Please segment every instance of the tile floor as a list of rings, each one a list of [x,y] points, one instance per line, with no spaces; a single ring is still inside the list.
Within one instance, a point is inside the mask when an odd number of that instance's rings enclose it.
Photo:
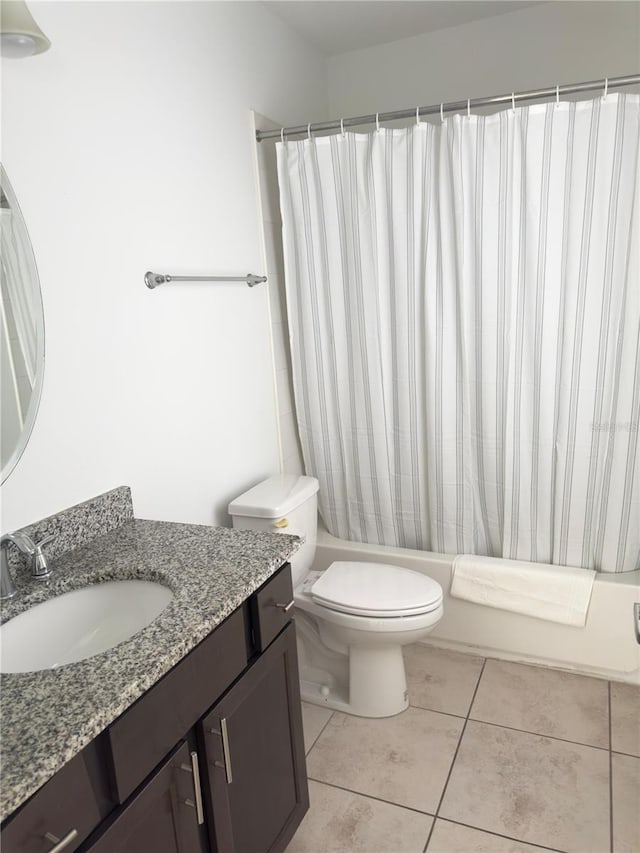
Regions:
[[[541,850],[580,853],[640,853],[640,688],[543,668],[456,653],[419,645],[405,649],[410,707],[399,716],[380,720],[353,717],[303,702],[311,807],[286,853],[518,853],[534,853]]]

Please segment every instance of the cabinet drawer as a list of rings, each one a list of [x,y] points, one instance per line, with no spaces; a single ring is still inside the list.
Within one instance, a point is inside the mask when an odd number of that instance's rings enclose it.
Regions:
[[[293,593],[291,569],[290,564],[286,563],[255,593],[251,600],[251,612],[257,651],[262,652],[291,620],[293,608]]]
[[[93,768],[91,758],[84,750],[65,765],[34,795],[2,829],[1,838],[2,853],[46,853],[54,848],[58,842],[65,838],[70,838],[64,851],[74,851],[113,807],[106,804],[92,783]]]
[[[164,757],[181,737],[227,688],[245,668],[247,663],[247,649],[245,625],[245,605],[231,615],[107,729],[113,762],[115,785],[119,803],[123,802]]]

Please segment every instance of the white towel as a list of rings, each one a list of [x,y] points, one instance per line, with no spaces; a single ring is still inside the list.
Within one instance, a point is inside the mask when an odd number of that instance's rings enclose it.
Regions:
[[[472,555],[460,555],[454,559],[450,595],[492,607],[518,612],[544,620],[584,627],[596,571]]]

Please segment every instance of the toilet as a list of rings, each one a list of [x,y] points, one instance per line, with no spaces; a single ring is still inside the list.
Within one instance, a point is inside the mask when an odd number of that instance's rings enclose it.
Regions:
[[[231,502],[228,509],[235,528],[286,533],[304,537],[304,544],[290,559],[293,580],[302,700],[359,716],[384,717],[395,715],[409,707],[402,646],[422,640],[442,618],[443,591],[437,582],[423,574],[393,565],[350,561],[333,562],[324,572],[313,569],[316,546],[318,481],[310,476],[276,475],[260,483]]]

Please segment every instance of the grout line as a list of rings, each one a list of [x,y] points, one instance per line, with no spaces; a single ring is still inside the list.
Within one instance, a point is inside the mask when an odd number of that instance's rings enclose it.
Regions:
[[[624,752],[620,750],[614,750],[612,749],[611,751],[613,755],[621,755],[640,760],[640,756],[637,754],[632,753]]]
[[[566,738],[562,738],[544,733],[532,731],[485,720],[480,719],[473,717],[467,717],[471,721],[513,731],[562,742],[586,747],[603,751],[609,751],[609,746],[597,746],[579,741],[573,741]]]
[[[320,737],[331,720],[335,712],[332,710],[330,715],[320,730],[313,742],[305,753],[305,760],[318,741]],[[321,707],[319,706],[313,706],[316,707]]]
[[[438,709],[428,708],[423,706],[417,705],[410,703],[408,707],[418,710],[422,710],[430,712],[452,717],[455,719],[462,720],[466,719],[466,715],[462,714],[456,714]]]
[[[612,744],[612,726],[611,703],[611,683],[609,680],[608,685],[608,722],[609,744],[609,812],[610,837],[610,847],[611,853],[613,853],[613,767]]]
[[[410,704],[410,707],[452,717],[456,719],[464,719],[514,731],[533,735],[549,739],[602,750],[609,750],[610,746],[598,746],[580,741],[576,741],[542,732],[511,726],[501,723],[474,717],[468,712],[466,716],[418,705]],[[632,753],[619,753],[635,757]]]
[[[309,776],[309,780],[321,785],[341,791],[348,792],[360,797],[389,805],[395,808],[403,809],[424,816],[432,817],[433,821],[431,833],[438,817],[430,812],[420,810],[410,806],[381,798],[371,794],[351,789],[325,780],[319,779]],[[440,820],[467,828],[490,835],[503,838],[520,844],[524,844],[544,850],[552,851],[552,853],[565,853],[557,847],[552,848],[533,842],[525,842],[521,839],[491,830],[483,829],[477,826],[469,824],[456,820],[448,818],[439,818]]]
[[[338,790],[348,792],[369,799],[413,812],[420,815],[431,817],[435,819],[433,814],[420,809],[393,801],[387,800],[369,793],[365,793],[321,779],[308,776],[309,780]]]
[[[524,844],[544,850],[552,851],[552,853],[566,853],[555,847],[551,848],[534,842],[526,842],[519,838],[505,835],[501,833],[490,830],[483,829],[479,827],[448,818],[438,818],[442,821],[465,827],[476,831],[506,839],[520,844]]]
[[[487,659],[485,658],[483,662],[469,706],[458,741],[441,795],[437,806],[433,822],[427,840],[423,849],[423,853],[427,851],[436,823],[446,792],[464,735],[469,720],[469,716],[483,675]]]

